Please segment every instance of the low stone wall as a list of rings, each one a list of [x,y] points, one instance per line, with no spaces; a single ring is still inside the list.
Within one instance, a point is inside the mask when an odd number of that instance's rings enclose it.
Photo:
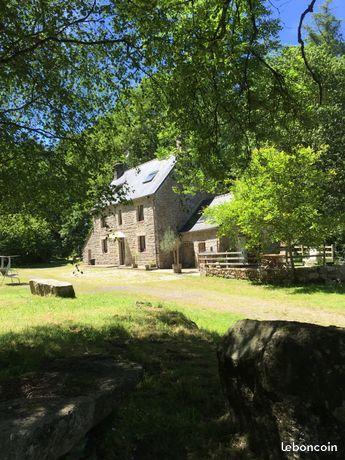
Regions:
[[[1,400],[0,405],[0,430],[1,460],[56,460],[69,452],[82,441],[90,430],[111,414],[112,411],[117,410],[125,397],[132,391],[142,379],[143,369],[138,365],[114,360],[114,357],[85,355],[81,357],[74,357],[53,360],[45,364],[44,370],[27,374],[0,385]],[[81,458],[81,456],[72,456],[68,458]]]
[[[218,267],[200,267],[201,274],[208,276],[215,276],[233,279],[243,279],[267,283],[278,283],[289,284],[295,281],[295,282],[304,284],[311,283],[340,284],[345,283],[345,265],[337,265],[333,266],[309,267],[296,267],[296,279],[294,281],[292,271],[288,269],[265,269],[258,267],[234,267],[230,268]]]

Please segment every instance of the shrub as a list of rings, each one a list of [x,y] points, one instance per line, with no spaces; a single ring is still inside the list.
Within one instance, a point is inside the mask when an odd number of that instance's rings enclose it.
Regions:
[[[52,256],[56,243],[49,225],[45,220],[29,215],[17,214],[1,215],[0,226],[0,253],[6,255],[17,254],[21,256],[23,261],[46,261]]]

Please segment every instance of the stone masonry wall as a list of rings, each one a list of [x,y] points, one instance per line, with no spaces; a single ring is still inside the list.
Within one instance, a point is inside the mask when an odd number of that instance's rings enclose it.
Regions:
[[[256,267],[238,267],[228,268],[214,267],[210,268],[200,267],[200,271],[203,275],[210,276],[216,276],[233,279],[245,279],[255,281],[271,283],[281,283],[289,284],[293,282],[293,278],[291,270],[285,269],[263,269]],[[296,267],[296,277],[295,282],[303,284],[314,283],[321,283],[330,284],[337,283],[341,284],[345,283],[345,265],[337,266],[307,267]]]
[[[193,245],[194,261],[194,266],[197,266],[198,262],[197,259],[199,251],[199,243],[205,242],[205,248],[206,252],[218,252],[218,244],[219,240],[217,236],[217,228],[195,232],[187,232],[183,234],[182,241],[186,243],[190,241]]]
[[[154,210],[156,218],[156,241],[159,267],[164,268],[170,268],[173,261],[171,254],[163,254],[159,247],[161,241],[166,230],[171,227],[174,232],[181,228],[196,210],[200,204],[209,194],[203,193],[198,193],[194,195],[183,195],[174,192],[172,188],[176,186],[176,182],[171,174],[163,183],[156,193],[154,199]]]
[[[125,265],[131,265],[135,258],[137,265],[156,264],[157,260],[155,238],[155,227],[153,205],[153,197],[146,197],[134,201],[130,204],[120,204],[116,206],[110,206],[105,211],[107,227],[102,228],[101,223],[101,217],[95,217],[94,222],[93,229],[88,238],[83,251],[83,258],[84,262],[88,263],[89,257],[89,251],[91,251],[91,259],[95,259],[95,264],[120,265],[119,248],[119,242],[108,240],[108,253],[103,253],[102,248],[102,239],[106,238],[110,231],[120,231],[124,233],[125,237]],[[143,252],[139,252],[138,236],[145,236],[146,242],[146,250]],[[144,221],[137,221],[137,207],[142,204],[144,207]],[[118,214],[119,209],[122,211],[122,225],[119,225]]]
[[[217,236],[217,228],[214,228],[206,230],[191,232],[187,232],[183,233],[182,240],[185,244],[189,242],[193,244],[193,264],[197,267],[198,263],[199,243],[204,242],[205,244],[205,252],[219,252],[228,251],[230,247],[230,243],[229,238],[225,238]]]

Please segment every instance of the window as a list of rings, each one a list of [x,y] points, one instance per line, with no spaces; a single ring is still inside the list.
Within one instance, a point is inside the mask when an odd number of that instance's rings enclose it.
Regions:
[[[147,183],[152,181],[155,177],[157,175],[158,171],[156,170],[157,171],[153,171],[148,174],[144,180],[143,183]]]
[[[118,225],[122,225],[122,211],[120,210],[118,210]]]
[[[138,239],[138,246],[139,252],[144,252],[146,249],[146,243],[145,236],[139,236]]]
[[[199,253],[206,252],[206,246],[205,242],[199,242],[198,245],[198,251]]]
[[[139,205],[137,208],[137,220],[139,221],[143,221],[144,219],[144,207],[143,205]]]
[[[108,241],[107,239],[103,239],[102,242],[102,252],[104,253],[108,253]]]
[[[106,227],[107,223],[106,222],[106,218],[105,216],[101,216],[100,223],[101,221],[101,226],[102,228]]]

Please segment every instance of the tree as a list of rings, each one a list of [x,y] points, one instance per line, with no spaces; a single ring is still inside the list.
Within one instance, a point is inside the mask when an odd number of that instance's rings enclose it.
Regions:
[[[283,53],[275,58],[275,65],[285,76],[286,85],[294,100],[295,116],[291,117],[281,113],[281,121],[274,128],[276,134],[272,138],[280,149],[290,151],[294,149],[299,145],[310,146],[313,150],[321,152],[318,162],[320,168],[333,174],[333,180],[326,182],[324,186],[328,195],[328,211],[334,215],[342,212],[345,206],[345,160],[342,152],[345,139],[345,55],[335,56],[326,45],[310,44],[306,47],[310,64],[317,73],[322,85],[324,98],[321,106],[318,101],[316,86],[307,72],[297,47],[289,47],[284,49]]]
[[[323,108],[318,107],[315,88],[300,57],[298,48],[280,51],[277,35],[279,24],[271,16],[264,0],[205,0],[190,2],[105,0],[61,2],[48,0],[44,2],[21,2],[14,0],[0,5],[2,47],[0,51],[0,150],[0,212],[11,214],[21,212],[36,216],[51,223],[54,234],[62,236],[64,251],[71,251],[80,246],[89,224],[89,214],[96,202],[102,204],[101,197],[112,192],[108,187],[116,163],[126,161],[131,167],[155,156],[178,154],[177,175],[187,191],[203,188],[215,192],[224,192],[236,177],[240,176],[250,161],[252,149],[270,143],[288,151],[299,145],[311,145],[316,151],[326,144],[330,147],[320,160],[321,168],[338,171],[333,183],[334,208],[341,209],[345,193],[339,192],[345,183],[342,153],[343,138],[344,62],[339,56],[331,55],[323,45],[308,45],[308,58],[321,76],[325,94]],[[181,149],[176,149],[176,138],[180,141]]]
[[[271,146],[253,152],[252,159],[247,169],[241,178],[236,181],[232,190],[233,200],[205,211],[207,217],[218,224],[222,235],[232,235],[239,232],[245,236],[247,248],[256,249],[271,243],[285,243],[287,247],[287,256],[293,269],[293,245],[302,244],[308,246],[318,246],[325,243],[329,239],[337,221],[333,218],[324,214],[325,194],[322,186],[324,182],[331,180],[331,175],[319,169],[317,164],[320,154],[315,153],[309,148],[300,148],[290,153],[279,151]]]
[[[0,251],[4,254],[20,255],[22,260],[27,261],[48,261],[54,253],[56,249],[56,240],[48,222],[28,214],[25,215],[23,214],[2,215],[0,223]]]
[[[153,115],[156,106],[163,106],[169,122],[161,128],[160,140],[166,140],[172,134],[180,139],[182,147],[179,157],[180,176],[190,188],[203,186],[216,191],[224,180],[231,180],[245,168],[249,160],[251,149],[268,139],[275,123],[277,108],[291,111],[284,83],[284,77],[272,64],[270,56],[280,48],[277,36],[279,25],[271,16],[264,0],[205,0],[193,2],[172,2],[168,0],[147,1],[139,0],[135,2],[107,0],[60,2],[30,2],[24,5],[17,0],[2,5],[1,17],[7,18],[2,27],[3,48],[0,53],[0,87],[3,98],[0,117],[3,134],[7,136],[4,146],[27,139],[28,133],[40,141],[46,136],[72,136],[84,130],[115,104],[121,89],[134,86],[145,77],[151,79],[150,110]],[[143,133],[136,119],[128,131]],[[13,149],[2,149],[2,155],[11,157]],[[163,151],[173,147],[167,142],[161,142]],[[144,116],[149,112],[145,107],[136,111]],[[145,145],[141,143],[139,152],[145,152]],[[156,142],[147,142],[149,149]],[[143,127],[145,118],[141,118]]]
[[[341,30],[341,21],[335,17],[330,8],[332,0],[326,0],[320,7],[320,11],[313,14],[313,25],[305,27],[308,33],[308,42],[317,46],[325,45],[332,54],[337,55],[341,55],[345,54],[345,45]]]
[[[19,140],[29,134],[39,139],[46,137],[54,139],[72,133],[79,132],[100,114],[112,106],[116,99],[119,86],[135,79],[135,73],[138,69],[140,58],[136,56],[137,66],[129,65],[135,46],[135,30],[127,27],[126,18],[112,0],[73,0],[68,2],[48,0],[42,2],[13,0],[0,2],[1,31],[0,70],[0,92],[1,96],[0,117],[0,126],[2,133]]]
[[[181,243],[179,236],[175,234],[171,228],[168,228],[165,232],[162,239],[160,243],[160,248],[163,253],[169,254],[173,253],[174,267],[174,271],[180,272],[180,267],[179,250]]]

